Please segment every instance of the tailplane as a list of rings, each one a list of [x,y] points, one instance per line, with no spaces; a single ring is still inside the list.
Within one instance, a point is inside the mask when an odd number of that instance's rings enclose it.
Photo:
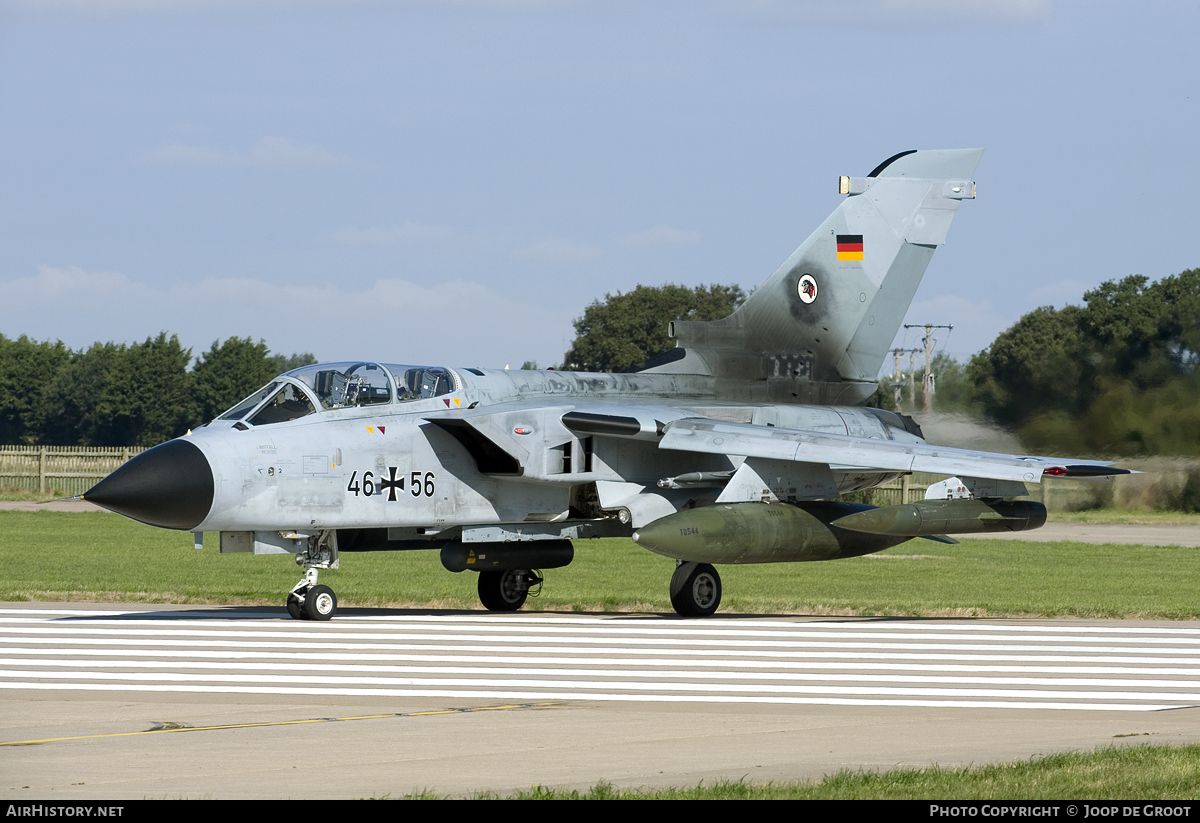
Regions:
[[[873,393],[878,373],[936,247],[944,243],[951,222],[962,200],[974,198],[973,175],[983,149],[905,151],[887,160],[865,177],[841,177],[839,189],[846,198],[823,224],[729,317],[716,321],[674,321],[669,334],[677,340],[677,349],[646,364],[648,372],[708,373],[717,378],[718,392],[803,403],[858,403]]]

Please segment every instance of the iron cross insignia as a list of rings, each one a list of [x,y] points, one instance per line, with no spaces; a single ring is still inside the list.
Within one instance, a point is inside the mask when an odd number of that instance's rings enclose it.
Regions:
[[[381,478],[379,485],[381,493],[384,489],[388,489],[388,501],[397,501],[396,490],[404,491],[405,485],[405,481],[404,477],[396,478],[398,467],[389,467],[390,479],[385,479]]]

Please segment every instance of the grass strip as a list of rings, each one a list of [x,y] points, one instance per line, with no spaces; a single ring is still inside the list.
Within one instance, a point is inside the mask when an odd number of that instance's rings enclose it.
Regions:
[[[952,769],[933,767],[922,769],[896,769],[884,773],[843,771],[818,781],[757,783],[743,779],[687,788],[652,789],[648,788],[619,789],[604,781],[583,792],[538,786],[508,794],[488,792],[471,795],[472,799],[570,800],[581,799],[635,800],[656,799],[727,800],[770,799],[820,800],[1058,800],[1069,801],[1128,800],[1194,800],[1200,792],[1200,746],[1111,746],[1087,753],[1071,752],[998,765]],[[410,793],[404,799],[447,799],[444,795],[427,790]]]
[[[1159,525],[1200,526],[1200,513],[1189,513],[1173,511],[1149,511],[1122,509],[1097,509],[1077,512],[1051,512],[1047,518],[1051,522],[1110,525]]]
[[[956,546],[916,540],[877,555],[833,562],[720,567],[724,591],[721,613],[911,616],[1022,616],[1100,618],[1189,619],[1200,618],[1200,549],[965,539]],[[182,603],[279,606],[302,573],[289,555],[219,555],[216,534],[208,534],[204,550],[192,549],[192,534],[159,530],[107,513],[0,511],[0,600]],[[671,612],[667,588],[675,561],[648,553],[625,538],[577,541],[575,561],[568,567],[548,571],[542,596],[529,600],[526,610]],[[321,581],[336,590],[341,607],[479,609],[475,573],[446,573],[436,551],[343,553],[340,571],[321,572]]]

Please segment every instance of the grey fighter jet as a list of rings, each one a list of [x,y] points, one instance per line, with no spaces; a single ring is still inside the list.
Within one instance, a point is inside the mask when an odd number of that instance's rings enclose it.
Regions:
[[[1045,476],[1090,477],[1126,473],[1104,462],[987,453],[928,445],[910,417],[860,406],[874,392],[881,365],[935,249],[942,243],[961,202],[975,198],[974,172],[983,150],[903,151],[864,177],[840,177],[838,207],[732,316],[713,322],[674,321],[669,330],[677,346],[621,374],[453,368],[363,361],[312,365],[284,373],[209,424],[138,455],[87,492],[83,498],[139,521],[167,529],[219,532],[221,552],[290,553],[306,572],[285,600],[295,619],[328,620],[338,607],[334,591],[318,582],[318,570],[336,568],[343,551],[437,550],[447,570],[477,572],[479,597],[488,610],[516,611],[546,570],[566,566],[591,537],[629,536],[645,549],[678,560],[670,585],[672,604],[681,615],[710,616],[719,606],[722,585],[714,564],[828,560],[874,553],[917,537],[1036,528],[1046,521],[1042,505],[1017,498]],[[840,501],[844,492],[868,488],[915,470],[959,476],[973,497],[879,508]]]

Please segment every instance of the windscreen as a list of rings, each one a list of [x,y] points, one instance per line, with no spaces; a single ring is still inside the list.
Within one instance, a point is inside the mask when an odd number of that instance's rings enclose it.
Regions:
[[[234,407],[220,416],[219,420],[237,420],[241,419],[254,408],[278,389],[281,384],[278,380],[271,383],[249,396]]]
[[[299,387],[287,382],[273,395],[269,401],[258,409],[248,420],[250,424],[258,426],[289,421],[314,413],[315,409],[311,401]]]

